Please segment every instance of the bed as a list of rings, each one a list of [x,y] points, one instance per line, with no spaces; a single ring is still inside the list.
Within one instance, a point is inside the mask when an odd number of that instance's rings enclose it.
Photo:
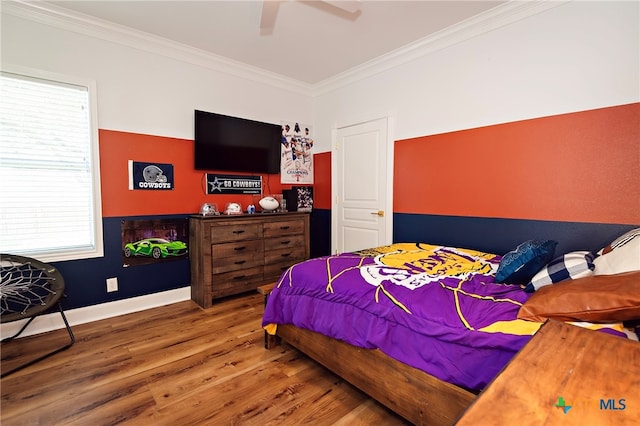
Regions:
[[[531,338],[545,321],[544,312],[522,309],[533,298],[548,291],[542,288],[561,288],[562,281],[542,285],[532,279],[543,272],[552,277],[545,268],[552,264],[555,244],[551,241],[529,241],[503,256],[468,249],[419,243],[402,243],[355,252],[311,259],[292,266],[279,279],[268,298],[263,318],[263,326],[267,332],[286,341],[415,424],[451,424],[459,417],[481,391]],[[575,315],[567,320],[576,324],[623,337],[635,337],[623,325],[623,321],[640,317],[640,303],[632,299],[629,311],[622,315],[605,312],[597,319]],[[573,276],[563,282],[593,278],[594,257],[579,253],[587,271],[574,272],[581,268],[571,267]],[[539,286],[529,293],[531,282]],[[640,283],[640,276],[630,280]]]

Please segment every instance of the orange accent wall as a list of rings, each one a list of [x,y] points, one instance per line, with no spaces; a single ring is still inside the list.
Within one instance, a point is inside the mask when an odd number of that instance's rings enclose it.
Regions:
[[[331,152],[325,152],[314,155],[314,208],[325,209],[331,210],[331,199]]]
[[[394,212],[405,213],[605,223],[640,224],[640,103],[625,105],[521,121],[398,141],[395,145]]]
[[[102,203],[103,217],[184,214],[196,214],[203,202],[216,203],[219,209],[223,210],[228,202],[240,202],[244,210],[253,200],[252,195],[207,195],[205,189],[205,172],[195,170],[193,164],[193,141],[189,140],[106,130],[99,130]],[[128,160],[173,164],[174,168],[175,189],[170,191],[136,190],[128,190]],[[279,175],[263,175],[263,192],[278,194],[284,189],[288,189],[291,185],[281,186]],[[220,172],[220,174],[247,175],[247,173],[238,173]]]

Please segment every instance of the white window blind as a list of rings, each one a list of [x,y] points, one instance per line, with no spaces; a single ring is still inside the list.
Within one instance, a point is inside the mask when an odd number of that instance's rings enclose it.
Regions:
[[[26,255],[46,261],[102,256],[102,221],[100,210],[97,152],[97,141],[94,135],[90,91],[87,86],[12,73],[2,72],[0,85],[0,252]]]

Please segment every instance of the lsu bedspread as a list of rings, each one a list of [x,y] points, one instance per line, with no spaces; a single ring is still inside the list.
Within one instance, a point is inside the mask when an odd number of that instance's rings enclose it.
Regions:
[[[316,258],[294,265],[283,274],[269,297],[263,318],[263,327],[272,333],[278,324],[290,324],[326,335],[362,348],[379,349],[389,356],[448,382],[470,389],[480,390],[487,385],[539,328],[542,324],[516,319],[519,308],[529,297],[522,286],[496,283],[494,277],[502,256],[472,250],[419,243],[403,243],[357,252]]]

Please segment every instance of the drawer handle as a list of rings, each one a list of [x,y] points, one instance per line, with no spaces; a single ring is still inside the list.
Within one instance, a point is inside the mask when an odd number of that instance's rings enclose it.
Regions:
[[[245,232],[245,230],[234,230],[233,233],[236,234],[240,234]]]
[[[291,256],[291,253],[284,253],[286,254],[281,254],[281,257],[287,257]]]
[[[237,251],[245,250],[246,248],[246,246],[242,246],[240,247],[235,247],[234,250]]]
[[[288,240],[286,241],[281,242],[282,245],[286,245],[290,243],[291,241]]]
[[[290,228],[290,226],[281,226],[280,228],[281,230],[285,230]]]
[[[246,261],[244,260],[240,260],[242,261],[239,261],[233,262],[238,265],[246,263]]]
[[[237,280],[241,280],[247,277],[245,276],[247,275],[243,275],[239,276],[236,276],[232,279]]]

